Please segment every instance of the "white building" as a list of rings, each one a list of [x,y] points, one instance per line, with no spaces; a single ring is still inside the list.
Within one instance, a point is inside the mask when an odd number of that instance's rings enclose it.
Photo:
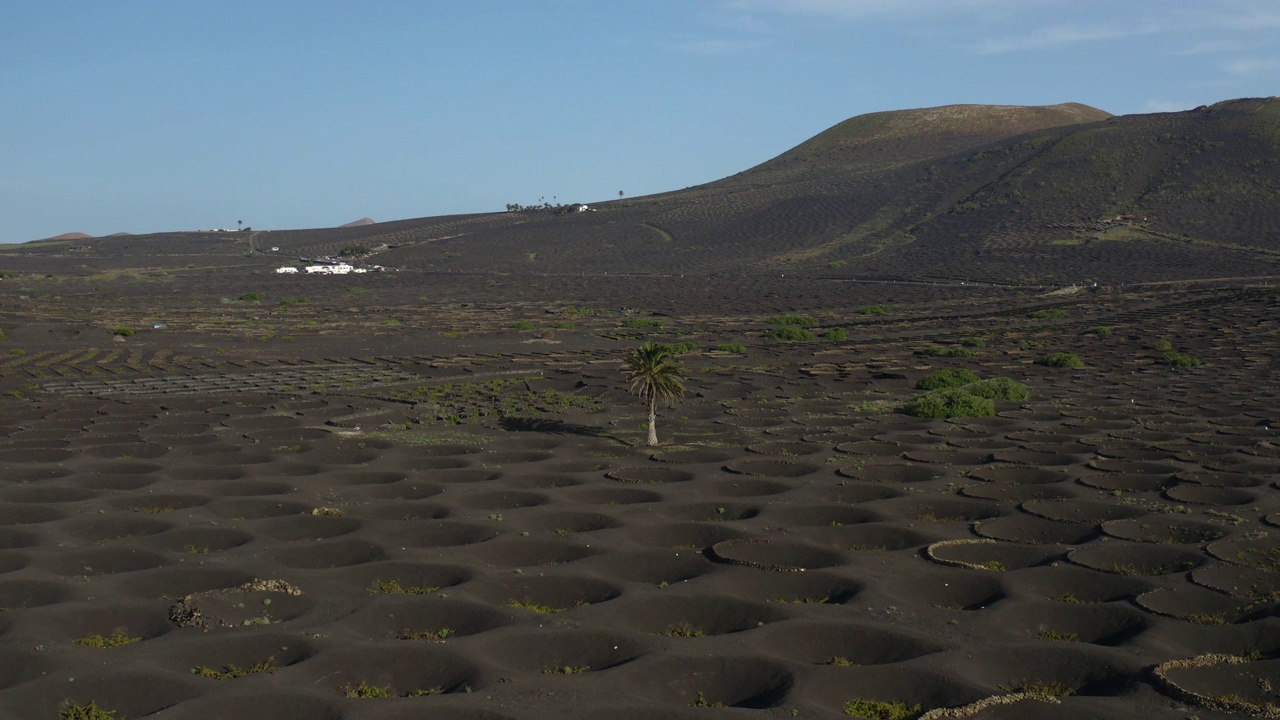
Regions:
[[[298,273],[297,267],[287,266],[276,268],[275,272],[279,274],[294,274]]]
[[[309,274],[348,274],[355,270],[353,266],[343,263],[329,265],[319,265],[307,266],[304,270]]]

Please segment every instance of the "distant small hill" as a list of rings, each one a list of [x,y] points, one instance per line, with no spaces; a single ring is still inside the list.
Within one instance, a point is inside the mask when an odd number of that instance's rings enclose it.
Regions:
[[[92,239],[94,236],[81,232],[70,232],[48,238],[44,240],[62,241],[69,240],[75,240]]]
[[[376,224],[376,221],[368,217],[362,217],[364,218],[338,226],[340,228],[350,228]]]

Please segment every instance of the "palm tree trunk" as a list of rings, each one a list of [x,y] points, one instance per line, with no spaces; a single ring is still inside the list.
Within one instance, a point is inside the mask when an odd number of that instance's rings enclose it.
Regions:
[[[648,433],[648,446],[658,446],[658,439],[656,429],[656,395],[650,398]]]

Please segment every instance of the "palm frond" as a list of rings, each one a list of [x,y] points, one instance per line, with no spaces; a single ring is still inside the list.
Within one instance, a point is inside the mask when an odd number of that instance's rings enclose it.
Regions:
[[[685,393],[683,378],[683,369],[669,347],[649,342],[637,349],[624,361],[630,384],[631,392],[647,400],[659,399],[671,404]]]

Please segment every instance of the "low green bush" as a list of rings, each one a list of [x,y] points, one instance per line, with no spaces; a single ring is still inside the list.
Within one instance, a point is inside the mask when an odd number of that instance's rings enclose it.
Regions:
[[[909,706],[902,702],[889,702],[858,698],[845,702],[844,715],[872,720],[913,720],[921,715],[922,707],[918,704]]]
[[[257,302],[263,300],[263,295],[258,292],[249,292],[241,295],[238,299],[244,302]]]
[[[985,340],[979,337],[972,337],[966,337],[961,339],[960,344],[966,347],[973,347],[980,348],[985,347]]]
[[[806,315],[782,315],[768,318],[766,322],[773,325],[811,327],[818,325],[818,321],[815,317]]]
[[[813,340],[814,336],[810,331],[802,327],[791,325],[786,325],[769,331],[768,337],[772,339],[789,342]]]
[[[101,708],[93,701],[83,705],[77,704],[68,701],[59,711],[59,720],[123,720],[117,711]]]
[[[1029,390],[1023,384],[1006,377],[1002,376],[981,381],[965,388],[966,391],[979,397],[994,400],[1019,401],[1027,400],[1030,396]]]
[[[1027,317],[1035,319],[1059,319],[1067,317],[1067,312],[1060,309],[1043,309],[1028,313]]]
[[[8,340],[8,339],[7,335],[3,329],[0,329],[0,342],[4,342]]]
[[[1183,368],[1199,366],[1202,362],[1199,358],[1174,351],[1166,351],[1161,356],[1160,361],[1173,367]]]
[[[995,415],[995,406],[992,400],[975,395],[965,390],[952,388],[924,393],[913,398],[903,406],[902,411],[909,415],[925,418],[948,418],[989,417]]]
[[[935,371],[916,383],[916,389],[929,391],[959,387],[980,381],[980,377],[976,373],[963,369],[950,369]]]
[[[847,334],[845,329],[837,327],[838,328],[832,328],[826,331],[824,335],[825,339],[832,341],[841,342],[847,340]]]
[[[960,347],[954,347],[936,346],[927,348],[919,353],[923,355],[934,357],[973,357],[977,354],[971,350]]]
[[[661,322],[653,319],[643,319],[631,318],[623,321],[622,326],[628,328],[657,328],[661,327]]]
[[[1076,369],[1082,368],[1085,366],[1082,360],[1076,355],[1072,353],[1058,352],[1044,357],[1037,361],[1039,364],[1050,367]]]
[[[134,335],[136,331],[131,328],[124,326],[118,326],[113,331],[113,335],[124,337],[128,337]]]
[[[1173,346],[1171,342],[1167,340],[1159,340],[1154,343],[1154,349],[1158,351],[1165,352],[1173,350]]]
[[[671,354],[678,355],[686,354],[697,349],[697,344],[692,342],[681,342],[665,345]]]
[[[535,325],[532,321],[522,320],[511,323],[511,328],[517,330],[526,331],[535,329]]]
[[[736,343],[728,343],[717,345],[715,349],[718,351],[741,354],[746,352],[746,348],[744,345]]]
[[[892,311],[889,305],[880,304],[871,306],[864,307],[856,311],[858,314],[867,315],[885,315]]]
[[[295,305],[309,304],[310,302],[308,298],[304,297],[300,297],[296,298],[285,298],[280,301],[279,305],[284,307]]]
[[[1105,326],[1099,326],[1087,331],[1093,334],[1103,336],[1109,336],[1113,334],[1113,328]]]

